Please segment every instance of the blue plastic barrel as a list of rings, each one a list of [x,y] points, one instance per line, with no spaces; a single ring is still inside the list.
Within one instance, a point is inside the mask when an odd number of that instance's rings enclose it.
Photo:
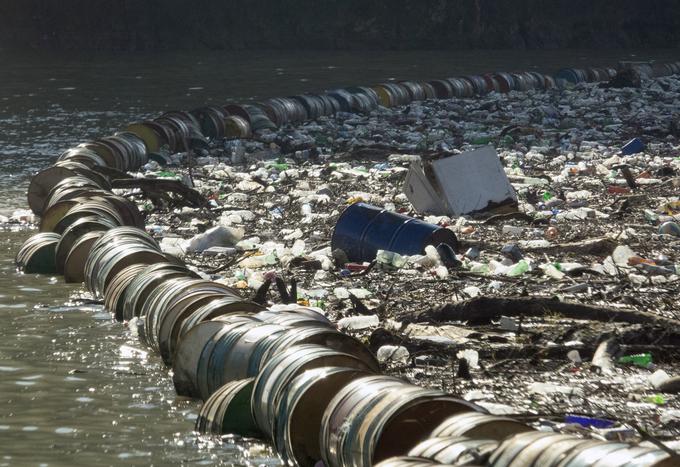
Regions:
[[[350,261],[355,262],[372,261],[376,256],[378,250],[386,250],[405,255],[423,254],[425,246],[430,245],[448,244],[455,250],[458,243],[455,235],[451,230],[410,217],[385,210],[381,208],[363,203],[357,203],[347,207],[336,223],[331,242],[332,249],[340,249],[344,251]]]

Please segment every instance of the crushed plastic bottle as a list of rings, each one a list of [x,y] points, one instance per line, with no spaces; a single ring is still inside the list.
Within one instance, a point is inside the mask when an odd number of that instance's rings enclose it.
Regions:
[[[355,316],[343,318],[339,320],[337,324],[339,329],[344,330],[355,331],[378,327],[380,323],[380,321],[377,315],[370,315],[366,316]]]
[[[529,391],[532,393],[543,394],[547,395],[556,393],[570,395],[577,395],[579,396],[583,394],[583,392],[580,388],[576,388],[571,386],[562,385],[550,383],[534,382],[529,387]]]
[[[384,345],[379,348],[376,353],[376,357],[380,363],[395,363],[404,364],[408,363],[410,357],[410,353],[405,347],[401,346],[388,345]]]
[[[397,253],[383,250],[378,250],[376,257],[377,264],[384,268],[391,269],[399,269],[404,267],[407,262],[407,258]]]
[[[502,228],[502,232],[504,235],[517,236],[517,237],[522,235],[524,231],[525,230],[521,227],[514,226],[510,225],[504,225]]]

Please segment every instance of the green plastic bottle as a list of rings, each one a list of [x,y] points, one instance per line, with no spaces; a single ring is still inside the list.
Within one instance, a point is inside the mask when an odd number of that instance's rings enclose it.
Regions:
[[[513,266],[507,273],[507,276],[512,277],[517,277],[522,275],[528,271],[529,269],[529,265],[525,260],[521,260]]]
[[[655,395],[647,396],[644,400],[647,402],[652,403],[658,405],[665,405],[666,401],[664,397],[660,394],[653,394]]]
[[[632,364],[640,367],[647,368],[652,364],[652,355],[649,353],[638,354],[625,356],[619,358],[619,363],[624,364]]]

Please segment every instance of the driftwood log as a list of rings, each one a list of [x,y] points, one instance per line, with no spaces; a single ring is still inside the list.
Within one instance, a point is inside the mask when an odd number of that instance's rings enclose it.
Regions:
[[[136,178],[120,178],[112,180],[112,188],[121,189],[130,189],[137,188],[141,189],[144,194],[151,199],[161,199],[166,198],[169,193],[177,195],[186,205],[197,208],[204,207],[209,203],[206,198],[196,190],[188,187],[179,180]]]
[[[437,308],[431,309],[417,316],[415,321],[424,322],[466,321],[470,325],[488,324],[502,316],[540,317],[553,314],[557,314],[567,318],[583,320],[593,320],[605,322],[622,322],[634,324],[653,324],[680,327],[680,320],[663,317],[649,312],[589,305],[572,302],[561,301],[553,297],[480,297],[454,304],[447,304]]]

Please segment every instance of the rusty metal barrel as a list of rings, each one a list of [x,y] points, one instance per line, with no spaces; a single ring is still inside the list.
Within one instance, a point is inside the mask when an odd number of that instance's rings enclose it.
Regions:
[[[85,263],[84,274],[86,285],[91,292],[98,294],[103,291],[99,288],[102,285],[99,279],[99,273],[116,255],[111,256],[111,251],[115,249],[117,254],[124,251],[128,248],[134,249],[135,253],[142,251],[156,253],[156,255],[139,255],[149,258],[152,256],[156,259],[160,258],[161,253],[159,246],[153,238],[144,231],[140,229],[132,227],[117,227],[108,230],[94,242]],[[128,250],[127,253],[132,253],[132,250]]]
[[[534,431],[530,426],[510,418],[490,415],[481,413],[472,412],[470,413],[459,414],[447,419],[432,432],[432,437],[447,437],[464,436],[470,438],[479,438],[490,439],[500,441],[508,437],[516,434],[530,431]]]
[[[252,136],[252,131],[249,121],[242,117],[237,115],[230,115],[224,118],[224,133],[227,138],[232,139],[237,139],[248,138]]]
[[[424,458],[440,464],[463,465],[477,464],[486,465],[491,454],[498,448],[499,441],[481,438],[455,437],[432,437],[420,443],[408,452],[408,457],[415,457]]]
[[[126,290],[123,299],[122,320],[128,320],[140,316],[144,304],[150,294],[161,284],[173,278],[183,277],[186,278],[199,278],[196,274],[188,269],[184,266],[176,263],[165,262],[148,265],[133,281]]]
[[[397,456],[385,460],[375,464],[375,467],[426,467],[441,466],[453,467],[453,465],[449,466],[449,464],[442,464],[425,458],[406,456]],[[469,467],[475,467],[471,464],[463,464]]]
[[[227,295],[236,298],[241,299],[231,287],[212,281],[182,277],[177,277],[161,284],[149,294],[142,307],[141,314],[144,321],[144,333],[140,337],[142,341],[155,350],[159,351],[159,333],[161,325],[168,312],[173,310],[173,305],[188,296],[196,292],[202,292],[201,297],[208,297],[221,298]],[[172,315],[171,319],[176,316]]]
[[[175,296],[165,305],[165,309],[157,320],[161,323],[157,327],[157,338],[158,348],[164,361],[168,365],[172,363],[172,357],[180,337],[181,330],[186,320],[190,318],[203,307],[209,306],[215,302],[226,298],[233,299],[234,303],[241,302],[240,311],[245,312],[259,309],[258,305],[243,299],[235,294],[221,289],[208,286],[197,289],[189,290]]]
[[[252,417],[251,401],[254,377],[230,382],[221,387],[210,396],[202,406],[195,424],[196,432],[216,435],[229,434],[251,437],[257,437],[261,435]]]
[[[106,162],[95,152],[86,148],[79,148],[70,148],[59,155],[58,162],[76,162],[84,165],[92,169],[96,167],[106,167]]]
[[[223,108],[231,116],[237,116],[247,121],[253,133],[264,130],[272,130],[276,129],[276,125],[270,119],[262,108],[255,105],[228,104]]]
[[[117,272],[132,264],[150,264],[168,261],[167,257],[158,249],[153,246],[135,239],[130,239],[117,243],[110,243],[102,246],[94,245],[85,264],[85,282],[89,290],[96,296],[104,297],[108,285]],[[101,243],[102,236],[96,243]]]
[[[291,347],[274,356],[263,366],[256,379],[253,394],[253,410],[255,421],[262,432],[270,438],[274,436],[277,408],[283,392],[295,377],[310,369],[329,366],[335,366],[353,368],[370,372],[379,371],[371,362],[365,362],[353,355],[340,352],[318,345],[304,344]]]
[[[200,393],[198,373],[201,362],[211,350],[208,346],[215,343],[224,333],[235,327],[259,322],[246,315],[241,314],[237,316],[231,315],[229,322],[218,320],[204,321],[191,328],[181,339],[173,356],[172,366],[173,370],[173,382],[178,395],[196,398],[200,398]]]
[[[493,467],[516,467],[528,465],[538,465],[548,467],[580,467],[584,466],[597,467],[650,466],[663,467],[677,465],[678,457],[674,458],[665,451],[650,447],[633,446],[629,444],[579,438],[574,436],[549,432],[528,432],[515,435],[505,440],[492,455],[489,460],[489,465]]]
[[[177,340],[181,340],[185,334],[191,330],[191,328],[204,321],[219,319],[223,317],[227,320],[232,315],[236,313],[247,314],[252,314],[264,309],[261,305],[255,303],[244,299],[240,296],[230,295],[226,294],[223,298],[218,298],[199,308],[183,320],[179,326],[179,329],[175,330]]]
[[[282,394],[276,412],[273,442],[277,450],[286,463],[290,463],[302,467],[312,467],[322,459],[319,437],[323,415],[329,403],[344,386],[358,378],[371,375],[365,371],[353,368],[337,367],[322,367],[306,371],[298,376],[287,386]]]
[[[64,274],[64,272],[68,256],[77,242],[82,236],[92,232],[98,231],[103,232],[117,226],[117,224],[106,218],[98,216],[88,216],[80,218],[67,227],[62,233],[60,241],[56,248],[55,255],[56,269],[59,274]]]
[[[225,130],[224,121],[228,114],[222,108],[215,106],[206,106],[192,110],[191,113],[198,122],[199,123],[202,134],[211,139],[218,140],[225,136]]]
[[[77,162],[59,161],[57,163],[41,171],[32,177],[28,187],[27,198],[30,209],[37,215],[42,215],[46,206],[51,191],[66,179],[74,179],[84,183],[89,183],[93,188],[110,189],[110,185],[107,179],[101,175],[92,171],[84,165]],[[68,185],[73,186],[72,180]]]
[[[49,274],[56,273],[55,254],[56,249],[61,237],[59,234],[47,232],[34,235],[25,241],[17,253],[15,259],[15,263],[20,270],[28,274]]]
[[[378,363],[372,353],[359,341],[330,327],[327,323],[316,321],[289,321],[285,323],[267,321],[252,324],[251,328],[232,329],[219,338],[206,353],[200,362],[199,375],[201,397],[205,398],[220,386],[228,381],[258,375],[271,359],[293,346],[305,344],[316,344],[336,351],[354,356],[365,362],[372,368],[377,369]],[[253,319],[261,319],[259,313],[252,316]]]
[[[344,387],[330,402],[323,416],[321,439],[321,450],[326,466],[331,467],[349,466],[368,467],[391,457],[404,455],[418,443],[428,438],[433,429],[449,417],[463,412],[476,411],[485,412],[482,408],[472,403],[455,398],[439,391],[425,389],[405,383],[399,379],[385,376],[370,376],[355,380]]]
[[[432,80],[427,83],[434,89],[436,98],[439,99],[449,99],[453,97],[454,93],[453,88],[450,83],[446,80]]]
[[[85,281],[84,270],[86,261],[95,242],[104,234],[103,230],[99,231],[95,230],[81,235],[73,244],[66,256],[63,266],[63,272],[65,283],[81,283]]]

